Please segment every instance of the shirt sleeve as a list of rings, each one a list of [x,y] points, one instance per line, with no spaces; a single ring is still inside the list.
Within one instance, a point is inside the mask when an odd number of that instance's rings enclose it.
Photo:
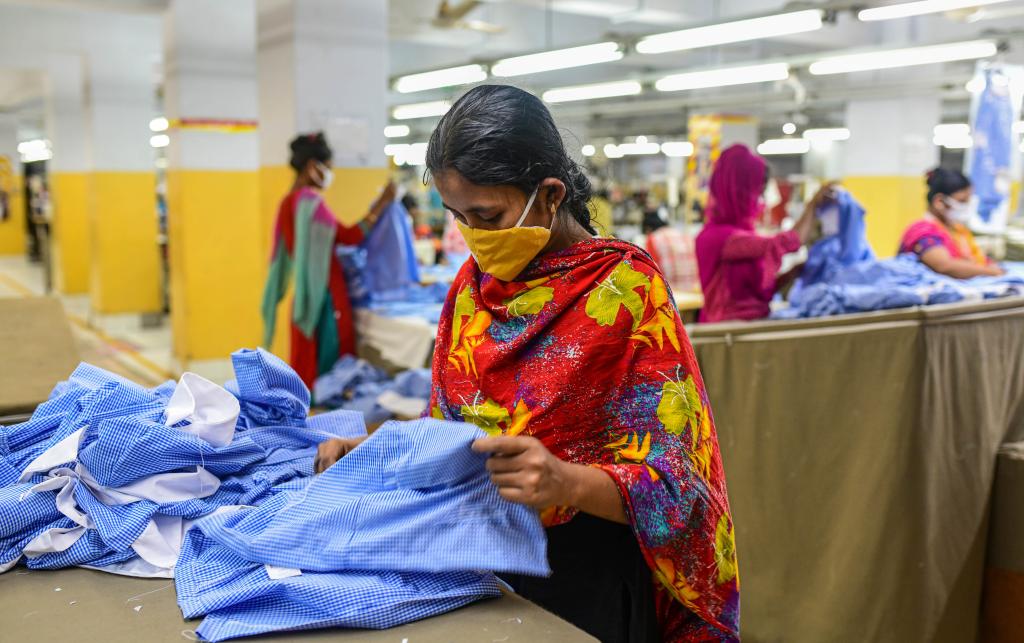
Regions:
[[[739,232],[732,235],[724,244],[722,256],[723,261],[738,261],[755,259],[767,256],[775,256],[780,257],[785,254],[796,251],[802,246],[798,232],[791,230],[772,236],[762,236],[752,232]]]

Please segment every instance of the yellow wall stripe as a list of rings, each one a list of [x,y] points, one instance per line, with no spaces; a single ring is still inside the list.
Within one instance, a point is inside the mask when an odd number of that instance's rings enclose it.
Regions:
[[[866,229],[868,240],[879,257],[892,257],[897,253],[900,240],[907,227],[922,216],[927,207],[925,182],[922,176],[850,176],[843,179],[842,183],[864,207],[866,211]]]
[[[11,255],[24,254],[26,250],[26,231],[23,181],[20,175],[12,174],[5,184],[0,184],[0,189],[6,189],[8,198],[6,218],[0,222],[0,255]]]
[[[53,218],[51,230],[51,245],[55,288],[65,294],[87,293],[89,284],[89,260],[90,254],[88,209],[89,193],[89,174],[77,172],[54,172],[50,178],[51,197],[53,202]]]

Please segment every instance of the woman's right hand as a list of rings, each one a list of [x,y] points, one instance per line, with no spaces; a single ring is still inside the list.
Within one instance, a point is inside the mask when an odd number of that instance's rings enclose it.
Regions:
[[[331,439],[321,443],[318,447],[317,454],[314,461],[314,472],[318,474],[333,466],[335,463],[354,449],[366,439],[364,436],[360,438],[341,438]]]

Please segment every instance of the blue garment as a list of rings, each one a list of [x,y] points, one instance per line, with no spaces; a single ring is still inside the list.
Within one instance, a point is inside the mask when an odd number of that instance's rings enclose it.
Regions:
[[[376,402],[378,397],[385,392],[392,391],[404,397],[424,399],[424,404],[429,400],[431,392],[431,369],[414,369],[398,374],[393,380],[382,370],[361,359],[344,355],[328,372],[318,377],[314,385],[315,398],[318,405],[330,408],[338,408],[362,413],[366,424],[375,425],[393,418],[393,414]]]
[[[815,317],[924,305],[972,301],[1024,294],[1024,274],[1014,274],[1012,269],[1003,277],[978,277],[966,280],[959,280],[936,273],[921,263],[915,255],[907,253],[892,259],[878,261],[868,260],[841,269],[834,274],[830,281],[814,284],[804,289],[798,301],[791,303],[790,307],[773,313],[771,318],[784,319]]]
[[[985,87],[980,96],[973,122],[974,144],[970,151],[970,177],[978,203],[978,215],[985,224],[990,223],[995,212],[1000,209],[1009,198],[1009,182],[1012,156],[1016,151],[1016,137],[1013,133],[1014,111],[1010,94],[1008,81],[998,84],[992,81],[998,76],[1004,76],[998,69],[988,69],[984,71]],[[1005,186],[1000,190],[1000,182]]]
[[[413,236],[408,213],[399,201],[394,201],[387,207],[374,227],[360,246],[366,253],[366,262],[363,278],[366,289],[372,293],[403,287],[409,284],[418,284],[420,280],[418,267],[412,241]]]
[[[313,392],[317,404],[335,407],[344,402],[348,394],[362,383],[382,383],[388,379],[387,374],[382,370],[363,360],[350,355],[343,355],[334,365],[331,370],[319,376],[314,383]]]
[[[328,413],[312,422],[297,421],[308,405],[308,392],[293,370],[278,359],[262,351],[238,351],[233,357],[241,410],[231,442],[219,448],[197,435],[166,424],[163,413],[170,397],[167,384],[149,391],[120,377],[87,364],[80,365],[67,381],[58,385],[48,401],[41,405],[27,422],[0,429],[0,568],[18,559],[26,545],[45,532],[81,528],[57,507],[58,489],[29,491],[38,483],[63,481],[78,512],[87,516],[91,524],[69,548],[28,558],[24,563],[31,568],[55,569],[74,565],[107,566],[136,558],[133,546],[152,521],[166,517],[193,520],[225,506],[258,504],[286,489],[291,482],[312,476],[312,461],[319,443],[330,438],[365,435],[365,425],[358,414],[343,412]],[[209,491],[187,499],[163,502],[143,499],[111,504],[96,495],[149,479],[157,474],[200,472],[213,475]],[[28,482],[17,483],[26,467],[42,453],[81,428],[81,438],[71,461],[32,476]],[[277,420],[283,424],[261,426],[257,422]]]
[[[472,441],[485,433],[470,425],[426,419],[388,424],[300,491],[278,495],[256,508],[219,513],[200,520],[187,540],[176,573],[179,602],[186,616],[211,614],[197,632],[212,640],[276,630],[337,625],[352,627],[387,627],[441,613],[477,598],[496,595],[498,582],[483,570],[540,575],[550,574],[546,559],[546,535],[534,510],[501,499],[484,466],[486,457],[469,449]],[[282,580],[271,580],[263,565],[300,570],[303,574]]]

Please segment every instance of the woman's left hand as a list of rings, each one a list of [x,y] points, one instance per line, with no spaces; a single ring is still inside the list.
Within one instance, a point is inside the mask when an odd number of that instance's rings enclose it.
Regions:
[[[527,436],[499,436],[478,439],[471,445],[474,451],[492,454],[485,465],[491,474],[491,479],[498,488],[500,495],[507,500],[540,509],[552,506],[573,506],[572,492],[574,482],[571,469],[572,465],[554,456],[538,439]]]

